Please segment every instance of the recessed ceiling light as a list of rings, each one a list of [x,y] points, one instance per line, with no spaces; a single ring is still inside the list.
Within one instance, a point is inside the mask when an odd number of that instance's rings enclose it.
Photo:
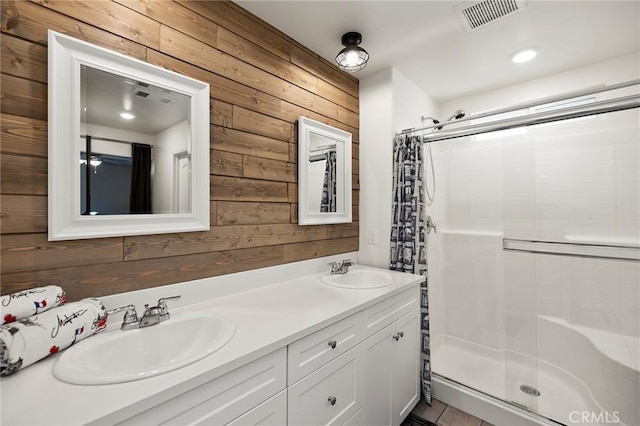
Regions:
[[[124,119],[129,120],[131,120],[135,118],[135,115],[131,113],[127,112],[123,112],[119,115]]]
[[[537,50],[534,48],[525,48],[527,49],[520,50],[511,55],[512,62],[517,63],[522,63],[527,62],[533,59],[537,54]]]

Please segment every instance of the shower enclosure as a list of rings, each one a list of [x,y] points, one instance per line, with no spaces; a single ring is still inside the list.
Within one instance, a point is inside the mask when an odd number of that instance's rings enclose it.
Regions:
[[[438,193],[427,211],[438,225],[438,233],[429,235],[429,283],[432,368],[435,398],[457,389],[529,413],[563,424],[640,424],[640,119],[637,82],[629,87],[581,96],[472,121],[468,119],[458,126],[480,128],[496,120],[518,121],[510,117],[544,116],[560,118],[567,109],[582,110],[610,99],[635,99],[635,107],[593,115],[565,114],[569,119],[524,126],[502,126],[506,129],[464,136],[475,131],[443,130],[430,134]],[[439,133],[449,139],[437,141]]]

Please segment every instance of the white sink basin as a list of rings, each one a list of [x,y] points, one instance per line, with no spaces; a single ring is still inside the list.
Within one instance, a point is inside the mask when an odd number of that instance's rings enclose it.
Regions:
[[[320,278],[322,282],[328,285],[336,287],[354,289],[367,289],[383,287],[387,286],[393,283],[393,278],[390,274],[380,271],[360,269],[353,269],[345,274],[324,275]]]
[[[168,320],[153,326],[127,331],[116,330],[93,336],[64,351],[54,365],[53,374],[59,380],[70,383],[88,385],[122,383],[152,377],[184,366],[199,360],[218,350],[228,343],[235,333],[236,327],[232,321],[224,317],[205,313],[180,313],[174,315]]]

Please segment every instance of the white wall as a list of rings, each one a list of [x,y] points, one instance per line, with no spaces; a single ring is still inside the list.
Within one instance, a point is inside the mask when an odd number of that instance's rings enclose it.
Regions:
[[[468,113],[479,112],[504,107],[542,98],[591,87],[637,79],[640,74],[640,54],[634,53],[572,70],[491,91],[481,93],[448,101],[441,104],[442,113],[448,114],[460,108],[464,109]]]
[[[174,154],[183,151],[189,150],[190,145],[189,141],[190,129],[187,121],[183,121],[155,135],[155,144],[153,152],[152,191],[152,204],[153,212],[159,214],[173,213],[174,171]]]
[[[100,138],[100,137],[131,142],[143,143],[153,145],[154,141],[153,135],[144,134],[130,131],[83,123],[83,133],[92,136],[92,138]],[[97,153],[113,155],[125,157],[131,157],[131,146],[127,144],[104,141],[99,139],[94,139],[92,142],[92,152]],[[86,142],[83,137],[81,140],[81,150],[86,151]]]
[[[389,263],[391,212],[392,170],[393,138],[395,134],[403,129],[422,126],[420,116],[437,116],[437,104],[419,88],[395,69],[386,69],[360,81],[360,242],[359,261],[364,264],[387,268]],[[370,231],[375,234],[377,244],[369,244]]]

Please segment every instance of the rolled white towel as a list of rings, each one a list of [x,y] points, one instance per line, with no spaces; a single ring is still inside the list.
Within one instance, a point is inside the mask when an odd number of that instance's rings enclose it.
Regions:
[[[98,299],[84,299],[80,301],[67,304],[37,315],[14,322],[0,326],[0,376],[7,376],[50,355],[58,352],[85,338],[90,336],[106,327],[107,316],[105,308]]]
[[[66,295],[62,287],[51,285],[17,292],[9,295],[2,296],[0,300],[0,317],[4,325],[5,324],[35,315],[66,303]]]

